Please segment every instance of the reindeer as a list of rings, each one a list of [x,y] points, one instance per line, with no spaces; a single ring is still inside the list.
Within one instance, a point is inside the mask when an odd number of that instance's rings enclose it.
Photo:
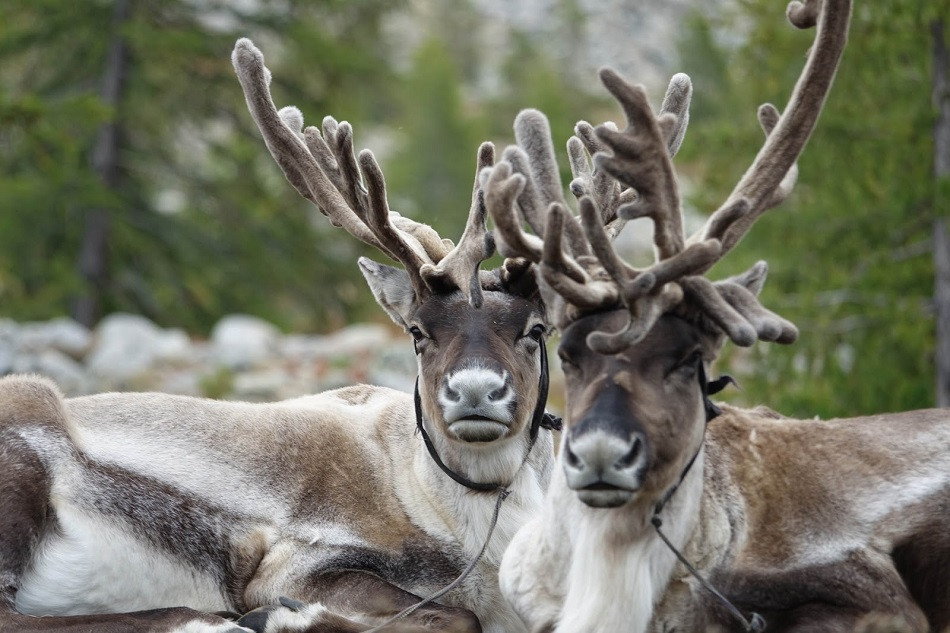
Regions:
[[[791,2],[788,17],[798,27],[818,25],[816,39],[784,115],[768,104],[758,111],[767,140],[729,198],[689,240],[683,231],[677,183],[671,160],[684,132],[691,87],[685,75],[674,77],[660,117],[653,114],[641,87],[632,86],[608,69],[600,77],[625,112],[627,128],[582,125],[568,146],[574,171],[587,177],[591,169],[614,179],[611,186],[594,189],[572,182],[579,199],[580,219],[552,197],[542,231],[535,235],[523,231],[518,199],[534,171],[552,171],[550,140],[535,123],[540,112],[519,115],[530,167],[500,163],[483,177],[489,210],[507,246],[539,266],[542,289],[552,322],[562,335],[558,351],[566,380],[566,424],[558,455],[561,471],[552,479],[542,512],[518,532],[505,554],[500,572],[502,591],[532,630],[565,633],[721,630],[839,632],[859,630],[946,631],[950,620],[950,410],[927,410],[829,421],[788,419],[764,409],[747,410],[713,403],[708,397],[726,381],[707,381],[707,372],[726,338],[743,347],[760,340],[789,344],[798,336],[795,326],[758,303],[767,268],[761,261],[744,274],[714,283],[703,275],[747,233],[756,218],[788,197],[797,174],[795,163],[813,129],[845,44],[851,0]],[[652,217],[657,262],[638,271],[617,256],[602,220]]]
[[[66,399],[50,381],[32,375],[0,378],[0,628],[2,632],[192,633],[321,631],[362,632],[407,609],[456,578],[483,547],[485,553],[439,602],[420,606],[385,631],[517,632],[525,629],[498,589],[497,568],[510,537],[538,510],[553,466],[553,443],[544,409],[547,390],[544,311],[529,264],[512,260],[493,272],[478,270],[493,249],[480,190],[476,186],[465,232],[456,247],[425,226],[389,211],[382,172],[368,150],[354,158],[351,127],[327,117],[321,132],[303,126],[299,110],[274,108],[262,55],[248,39],[237,41],[232,59],[251,111],[272,154],[292,184],[337,225],[404,265],[403,270],[361,258],[360,267],[381,307],[414,338],[420,372],[414,395],[365,384],[271,404],[225,402],[153,393],[112,393]],[[481,145],[477,168],[493,164],[493,146]],[[237,623],[215,611],[244,615]]]

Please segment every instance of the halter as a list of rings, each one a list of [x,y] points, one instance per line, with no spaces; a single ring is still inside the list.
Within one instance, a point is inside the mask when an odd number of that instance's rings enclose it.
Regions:
[[[661,530],[662,520],[659,515],[674,493],[678,490],[703,448],[705,441],[705,428],[703,438],[698,449],[686,465],[677,481],[663,496],[655,506],[651,522],[658,536],[693,576],[700,582],[701,586],[714,596],[742,626],[744,631],[751,633],[762,633],[766,627],[766,621],[760,614],[753,612],[750,618],[746,618],[738,608],[706,580],[674,545]],[[710,421],[722,413],[721,409],[712,402],[708,396],[719,392],[729,384],[738,384],[730,375],[724,375],[712,381],[707,381],[704,367],[701,358],[699,362],[698,377],[701,388],[706,416],[705,426],[707,429]]]
[[[538,399],[532,417],[529,433],[529,441],[523,464],[532,450],[540,429],[561,430],[562,422],[560,418],[544,410],[548,394],[549,380],[549,374],[546,347],[542,337],[539,342],[541,369],[538,388]],[[414,402],[417,431],[421,434],[425,445],[431,457],[437,466],[452,479],[461,485],[478,492],[490,492],[504,489],[505,485],[501,483],[489,483],[475,482],[449,468],[440,457],[430,437],[424,428],[419,387],[419,378],[417,377],[414,390]]]

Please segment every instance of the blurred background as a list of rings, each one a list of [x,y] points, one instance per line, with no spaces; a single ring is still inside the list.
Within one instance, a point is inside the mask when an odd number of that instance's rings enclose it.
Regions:
[[[4,0],[0,17],[0,372],[39,371],[53,375],[70,394],[113,388],[153,389],[248,399],[283,397],[360,380],[409,387],[415,368],[410,345],[376,306],[354,263],[360,253],[380,258],[328,222],[287,184],[253,125],[229,59],[235,39],[247,35],[265,52],[277,106],[297,104],[310,125],[330,114],[354,124],[357,148],[373,149],[386,175],[391,207],[456,240],[465,222],[479,141],[512,142],[512,119],[523,106],[547,113],[561,149],[577,120],[618,120],[620,113],[596,82],[596,68],[608,63],[647,87],[657,105],[672,72],[687,72],[695,84],[690,128],[677,160],[688,223],[698,223],[724,199],[762,144],[754,109],[765,100],[784,106],[813,35],[787,26],[782,0],[450,0]],[[948,217],[950,157],[950,97],[945,83],[948,0],[880,0],[856,3],[848,49],[816,133],[803,154],[798,187],[789,201],[763,218],[733,255],[712,271],[714,279],[733,274],[764,258],[771,268],[763,303],[798,324],[802,337],[789,348],[761,343],[745,351],[728,345],[717,369],[737,376],[742,388],[722,395],[741,404],[764,404],[790,415],[826,417],[927,407],[938,402],[936,365],[950,362],[948,317],[938,318],[941,301],[950,303],[950,280],[934,276],[942,218]],[[635,260],[649,254],[650,222],[642,219],[629,225],[623,240]]]

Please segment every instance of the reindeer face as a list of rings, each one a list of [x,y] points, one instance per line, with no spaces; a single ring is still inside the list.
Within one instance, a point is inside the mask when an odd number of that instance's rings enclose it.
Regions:
[[[541,340],[546,331],[540,298],[528,299],[517,293],[496,289],[482,289],[482,305],[476,309],[461,291],[430,294],[420,301],[413,292],[406,271],[361,258],[361,269],[379,303],[397,324],[401,325],[414,339],[419,368],[419,389],[424,417],[438,428],[439,435],[458,442],[485,443],[519,436],[530,421],[539,396]]]
[[[623,309],[581,317],[564,330],[558,352],[565,375],[567,391],[567,413],[561,460],[569,487],[576,491],[581,501],[593,507],[614,507],[643,498],[650,502],[674,484],[703,437],[705,416],[700,367],[708,350],[708,340],[692,324],[674,315],[664,315],[641,341],[615,354],[599,354],[587,345],[587,336],[594,331],[616,331],[626,326],[630,314]]]
[[[415,341],[419,365],[420,389],[425,415],[449,438],[463,442],[490,442],[511,436],[519,436],[528,422],[537,403],[540,366],[540,342],[546,331],[538,303],[500,292],[485,292],[482,308],[473,308],[461,293],[432,296],[407,320],[408,329]]]

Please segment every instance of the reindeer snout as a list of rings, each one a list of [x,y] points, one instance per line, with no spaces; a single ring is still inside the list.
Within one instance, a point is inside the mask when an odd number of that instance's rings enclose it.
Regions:
[[[581,434],[570,434],[565,440],[563,464],[569,487],[575,490],[581,490],[587,488],[618,488],[631,492],[636,491],[641,485],[642,474],[646,465],[645,437],[640,433],[632,433],[626,436],[615,434],[602,429],[594,429]]]
[[[511,390],[507,376],[492,371],[480,370],[475,371],[463,370],[453,374],[443,383],[443,396],[450,403],[476,407],[483,402],[495,402],[504,399]]]
[[[511,407],[515,396],[509,372],[480,367],[468,367],[454,372],[445,379],[439,393],[439,399],[444,411],[445,421],[450,424],[458,420],[474,418],[485,418],[506,424],[510,424],[512,417]]]

